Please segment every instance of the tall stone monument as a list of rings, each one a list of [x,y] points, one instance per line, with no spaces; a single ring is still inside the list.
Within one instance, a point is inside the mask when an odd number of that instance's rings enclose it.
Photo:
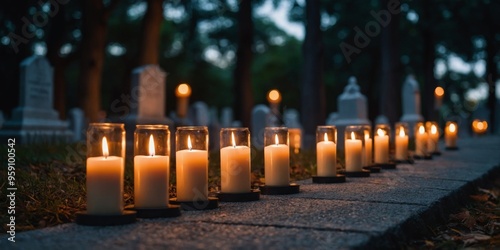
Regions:
[[[402,93],[402,98],[403,114],[400,120],[409,124],[409,128],[410,136],[413,136],[414,131],[414,127],[417,122],[423,121],[423,118],[421,114],[421,99],[419,85],[414,76],[409,74],[403,84]]]
[[[53,109],[54,98],[53,73],[53,69],[47,59],[41,56],[31,56],[20,63],[20,105],[13,110],[12,114],[12,118],[5,123],[0,131],[0,138],[16,138],[16,143],[30,144],[35,143],[48,143],[67,142],[71,140],[72,136],[68,123],[59,119],[58,112]]]

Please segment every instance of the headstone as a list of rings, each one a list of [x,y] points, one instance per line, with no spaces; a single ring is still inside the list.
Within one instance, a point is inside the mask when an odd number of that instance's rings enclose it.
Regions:
[[[350,77],[347,85],[342,93],[337,100],[338,108],[339,110],[338,115],[338,119],[333,123],[337,128],[337,139],[338,143],[337,146],[339,150],[344,150],[344,133],[346,126],[351,125],[369,125],[370,123],[367,116],[368,112],[367,108],[368,109],[366,97],[360,93],[360,89],[358,85],[355,77]]]
[[[210,115],[208,105],[203,102],[199,101],[194,103],[190,107],[189,115],[194,126],[208,126],[210,123]]]
[[[69,110],[70,127],[73,134],[72,141],[76,142],[84,140],[85,136],[86,130],[85,126],[86,124],[84,113],[80,108],[73,108]]]
[[[270,107],[260,104],[255,106],[252,110],[251,121],[251,127],[252,145],[259,149],[263,149],[264,145],[264,131],[266,126],[268,126],[268,118],[271,113]]]
[[[233,122],[233,111],[231,107],[224,107],[221,112],[221,127],[231,127]]]
[[[16,143],[49,143],[66,142],[71,140],[71,132],[68,128],[68,123],[60,120],[57,111],[53,109],[53,69],[47,59],[41,56],[32,56],[22,61],[20,65],[20,105],[13,110],[12,115],[12,119],[6,122],[0,132],[0,138],[5,138],[16,137]]]
[[[414,127],[417,122],[423,121],[423,118],[421,114],[421,100],[419,87],[418,83],[413,75],[408,75],[403,85],[402,90],[402,97],[403,115],[400,120],[409,124],[409,128],[410,136],[413,136],[414,131]]]
[[[390,123],[389,119],[385,116],[384,115],[380,115],[378,116],[377,116],[375,120],[375,124],[390,124]]]
[[[297,110],[293,109],[288,109],[284,111],[283,118],[285,126],[289,128],[302,128],[299,118],[299,113]]]
[[[335,123],[338,119],[338,114],[337,112],[333,112],[329,114],[326,120],[325,124],[330,125],[334,125]]]

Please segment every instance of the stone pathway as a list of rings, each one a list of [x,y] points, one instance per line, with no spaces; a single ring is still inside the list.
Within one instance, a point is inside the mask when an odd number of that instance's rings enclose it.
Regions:
[[[15,243],[8,242],[5,235],[0,238],[0,249],[145,249],[170,248],[193,249],[266,249],[315,248],[324,249],[389,247],[406,236],[424,229],[426,223],[432,223],[448,209],[454,207],[461,197],[487,178],[500,173],[500,137],[483,137],[459,140],[460,151],[443,151],[443,155],[430,160],[417,161],[414,165],[398,165],[397,170],[386,170],[369,178],[350,178],[344,184],[312,184],[311,180],[301,181],[301,194],[285,196],[261,196],[261,201],[245,203],[221,203],[221,208],[210,211],[184,211],[181,217],[170,219],[141,219],[135,224],[112,227],[94,227],[80,226],[72,223],[44,229],[31,231],[17,234]]]

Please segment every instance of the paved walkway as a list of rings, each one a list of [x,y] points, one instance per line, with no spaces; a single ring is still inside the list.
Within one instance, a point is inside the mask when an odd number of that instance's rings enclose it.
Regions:
[[[263,196],[259,202],[239,203],[221,203],[221,208],[216,210],[183,212],[181,217],[170,219],[139,220],[136,224],[113,227],[94,227],[80,226],[72,223],[44,229],[16,234],[16,243],[10,243],[4,236],[0,237],[0,249],[70,249],[114,249],[118,248],[135,249],[159,249],[169,248],[192,249],[222,249],[233,248],[256,249],[298,249],[320,248],[324,249],[380,247],[388,247],[408,235],[421,232],[427,223],[432,223],[464,196],[465,192],[470,191],[485,178],[493,175],[500,176],[500,137],[467,138],[459,141],[460,151],[443,151],[443,155],[428,161],[418,161],[413,165],[399,165],[397,170],[386,170],[369,178],[349,178],[347,183],[326,185],[312,184],[310,179],[301,182],[301,194],[285,196]]]

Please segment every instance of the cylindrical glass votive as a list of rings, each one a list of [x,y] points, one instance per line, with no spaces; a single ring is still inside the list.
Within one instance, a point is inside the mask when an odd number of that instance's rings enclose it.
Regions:
[[[423,122],[417,122],[415,126],[415,156],[421,157],[425,157],[428,153],[427,148],[428,134],[425,128],[425,126]]]
[[[187,202],[208,201],[208,195],[208,128],[205,126],[191,126],[189,127],[178,127],[176,133],[176,169],[177,201],[182,202]]]
[[[170,133],[168,125],[136,125],[134,136],[134,200],[136,208],[160,208],[168,207],[169,193],[170,145]]]
[[[327,177],[336,176],[337,148],[337,131],[335,126],[318,126],[316,132],[316,143],[317,166],[317,176]]]
[[[428,140],[427,149],[428,153],[434,153],[439,151],[438,148],[438,142],[440,134],[439,127],[436,121],[428,121],[424,124],[426,124],[426,131],[428,131]]]
[[[389,163],[390,158],[389,157],[389,146],[391,130],[389,125],[387,124],[378,124],[375,126],[374,135],[374,162],[377,164],[384,164]]]
[[[346,126],[345,133],[345,162],[346,172],[361,172],[363,163],[362,160],[364,152],[363,151],[363,144],[365,135],[364,132],[364,126],[352,126]]]
[[[371,135],[371,127],[370,125],[367,125],[363,126],[364,133],[363,150],[364,148],[363,161],[363,167],[368,166],[372,166],[373,164],[373,141]]]
[[[302,132],[300,128],[290,128],[288,129],[289,133],[290,143],[290,148],[294,154],[298,154],[300,151],[302,143]]]
[[[408,123],[404,122],[399,122],[395,124],[395,159],[399,161],[407,161],[408,159],[409,132]]]
[[[87,205],[87,213],[93,215],[117,215],[122,214],[123,210],[124,163],[125,155],[125,135],[124,124],[112,123],[90,123],[87,132],[87,150],[86,173]]]
[[[458,126],[456,122],[452,121],[448,121],[446,124],[445,131],[445,144],[447,148],[456,148],[457,146],[457,142]]]
[[[265,182],[266,186],[290,186],[289,168],[290,164],[289,155],[289,141],[288,128],[284,127],[265,127],[264,139],[265,177]]]
[[[248,128],[222,128],[220,131],[220,154],[221,176],[221,192],[226,193],[248,193],[251,189],[251,163],[250,136],[250,132]]]

